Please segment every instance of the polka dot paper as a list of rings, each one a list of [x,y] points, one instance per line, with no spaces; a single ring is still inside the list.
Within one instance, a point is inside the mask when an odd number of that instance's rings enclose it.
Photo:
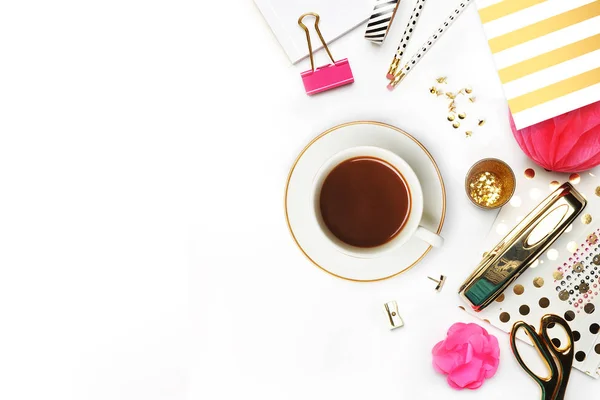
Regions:
[[[557,241],[493,303],[478,314],[466,307],[473,315],[508,333],[516,321],[524,321],[537,327],[542,316],[550,313],[563,316],[573,330],[575,353],[574,367],[592,377],[600,379],[600,219],[600,180],[600,168],[578,174],[560,174],[548,172],[530,163],[519,171],[515,169],[517,177],[517,188],[513,199],[500,212],[481,250],[493,248],[518,221],[561,184],[568,181],[585,197],[588,203],[582,213]],[[562,335],[558,330],[551,335],[558,344]]]

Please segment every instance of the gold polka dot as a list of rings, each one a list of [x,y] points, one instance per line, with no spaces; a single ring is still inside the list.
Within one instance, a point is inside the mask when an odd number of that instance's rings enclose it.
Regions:
[[[600,354],[600,344],[597,344],[595,347],[595,352],[598,354]]]
[[[571,184],[577,184],[579,183],[581,179],[579,174],[575,173],[574,173],[570,175],[569,180]]]
[[[516,284],[513,289],[514,293],[518,295],[522,295],[524,293],[524,289],[523,285],[519,284]]]
[[[561,290],[558,295],[559,299],[563,301],[564,301],[568,300],[569,296],[569,292],[566,290]]]
[[[589,235],[587,239],[590,244],[593,245],[597,243],[598,241],[598,236],[594,233],[593,233]]]
[[[560,185],[561,184],[557,181],[554,181],[550,182],[549,188],[552,190],[556,190]]]
[[[592,216],[590,214],[586,214],[581,217],[581,222],[586,225],[591,223],[592,221]]]
[[[535,171],[531,168],[529,168],[525,170],[525,177],[529,179],[533,179],[535,176]]]
[[[503,302],[505,298],[505,296],[503,292],[502,294],[501,294],[497,297],[496,302]]]
[[[544,279],[541,277],[536,277],[533,281],[534,286],[537,288],[541,288],[544,284]]]
[[[553,278],[556,280],[561,280],[563,277],[564,276],[562,272],[558,271],[555,271],[553,274]]]
[[[508,322],[510,319],[510,315],[506,312],[502,312],[499,316],[500,321],[504,323]]]
[[[596,186],[595,193],[596,195],[600,197],[600,186],[598,186],[597,188]]]
[[[544,297],[540,299],[538,305],[542,308],[547,308],[550,304],[550,302],[548,298]]]
[[[567,244],[567,250],[572,253],[575,253],[577,251],[578,247],[577,243],[574,241],[572,241]]]
[[[530,310],[529,306],[525,305],[521,305],[519,309],[519,313],[524,316],[528,315],[530,311]]]

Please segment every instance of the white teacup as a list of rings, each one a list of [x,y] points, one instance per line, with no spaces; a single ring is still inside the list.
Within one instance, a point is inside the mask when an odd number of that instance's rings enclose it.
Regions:
[[[435,233],[419,225],[423,215],[423,195],[420,183],[415,173],[405,161],[393,152],[378,147],[362,146],[344,150],[336,154],[324,163],[313,179],[312,199],[314,206],[314,215],[323,233],[332,244],[340,251],[351,256],[362,258],[372,258],[377,257],[406,243],[413,235],[435,247],[443,246],[443,238]],[[357,157],[372,157],[383,161],[400,173],[407,185],[410,195],[409,215],[401,230],[390,241],[375,247],[363,248],[350,245],[337,238],[328,228],[322,218],[320,207],[320,195],[324,181],[333,169],[343,162]]]

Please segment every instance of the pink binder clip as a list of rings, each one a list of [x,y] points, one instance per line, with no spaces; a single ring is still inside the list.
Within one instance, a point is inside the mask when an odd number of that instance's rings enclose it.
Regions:
[[[311,70],[306,71],[301,74],[306,93],[312,95],[348,84],[353,83],[354,79],[350,65],[347,59],[343,59],[338,61],[334,60],[328,47],[320,31],[319,27],[320,15],[311,12],[301,15],[297,22],[301,28],[305,30],[309,51],[311,66]],[[333,64],[328,64],[315,69],[311,42],[309,30],[302,21],[304,17],[311,15],[315,17],[315,29],[326,51]]]

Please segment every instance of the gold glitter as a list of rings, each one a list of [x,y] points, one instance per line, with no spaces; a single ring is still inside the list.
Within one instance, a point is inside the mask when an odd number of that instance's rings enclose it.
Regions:
[[[479,121],[478,119],[478,126],[483,126],[485,124],[485,120],[480,119]]]
[[[467,138],[471,137],[473,132],[471,131],[467,131],[466,130],[465,135]]]
[[[495,301],[500,303],[504,301],[505,297],[504,293],[501,294],[497,297]]]
[[[469,183],[470,195],[473,200],[478,204],[489,207],[494,205],[500,198],[502,193],[502,182],[495,173],[485,171],[487,172],[482,172],[474,176]]]
[[[453,113],[449,113],[447,117],[448,121],[454,121],[455,119],[455,115]]]
[[[459,119],[465,119],[466,117],[466,113],[463,112],[458,114]]]
[[[553,274],[553,278],[556,280],[561,280],[563,277],[564,276],[562,272],[558,271],[555,271]]]
[[[557,181],[553,181],[551,182],[550,182],[549,186],[550,190],[554,190],[558,188],[560,185],[561,184]]]
[[[598,236],[594,233],[593,233],[589,235],[587,239],[590,244],[591,245],[595,245],[598,241]]]
[[[469,100],[471,103],[475,103],[476,101],[476,97],[474,96],[470,97],[469,96]]]
[[[531,168],[529,168],[525,170],[525,177],[529,179],[533,179],[535,176],[535,171]]]
[[[533,285],[537,288],[541,288],[544,284],[544,279],[541,277],[536,277],[533,281]]]
[[[457,121],[455,122],[454,122],[452,126],[456,129],[460,127],[460,123]]]
[[[581,222],[586,225],[591,223],[592,221],[592,217],[591,215],[586,213],[586,214],[581,217]]]
[[[563,290],[559,292],[558,296],[560,300],[564,301],[568,300],[569,296],[569,292],[567,290]]]
[[[445,77],[440,77],[435,80],[439,83],[446,84],[447,82],[447,77],[443,76]]]
[[[583,272],[584,271],[584,267],[582,263],[583,262],[579,262],[575,264],[574,264],[573,268],[574,272],[579,273]]]
[[[432,86],[430,89],[429,88],[431,94],[435,94],[437,93],[437,89],[436,88]]]
[[[453,92],[449,92],[445,93],[447,98],[453,100],[456,98],[456,94],[452,93]]]
[[[600,197],[600,186],[598,186],[597,188],[596,186],[595,193],[596,195]]]
[[[575,173],[574,173],[570,175],[569,180],[571,184],[577,184],[579,183],[581,179],[579,174]]]
[[[514,286],[513,291],[516,295],[522,295],[524,293],[524,289],[523,285],[519,284],[518,284]]]
[[[467,94],[471,94],[472,93],[472,89],[469,87],[465,88],[464,90]]]

